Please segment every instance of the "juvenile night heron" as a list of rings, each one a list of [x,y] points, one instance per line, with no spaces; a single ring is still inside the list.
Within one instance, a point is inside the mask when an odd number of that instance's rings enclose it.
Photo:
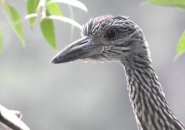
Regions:
[[[52,63],[63,63],[73,61],[79,59],[84,59],[102,61],[116,61],[121,63],[124,67],[126,72],[130,101],[132,105],[138,127],[139,130],[185,130],[185,126],[180,122],[176,118],[171,111],[167,102],[164,95],[161,85],[158,80],[158,78],[152,66],[148,46],[143,33],[141,29],[133,22],[126,17],[121,16],[117,16],[105,15],[107,16],[102,16],[91,19],[83,26],[82,34],[82,38],[76,41],[65,48],[60,52],[52,59]]]

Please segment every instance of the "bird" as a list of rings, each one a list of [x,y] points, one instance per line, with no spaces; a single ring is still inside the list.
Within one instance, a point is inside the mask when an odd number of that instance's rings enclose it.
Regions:
[[[127,84],[127,89],[129,93],[129,97],[136,121],[138,130],[185,130],[185,126],[175,117],[168,104],[165,97],[162,87],[160,83],[157,75],[152,64],[151,56],[148,44],[146,40],[143,32],[140,27],[129,18],[125,16],[117,15],[119,16],[108,15],[104,15],[89,19],[87,23],[83,25],[81,32],[81,38],[70,44],[60,51],[52,58],[51,62],[56,64],[70,62],[79,59],[91,61],[91,60],[99,62],[116,62],[121,63],[125,71]]]

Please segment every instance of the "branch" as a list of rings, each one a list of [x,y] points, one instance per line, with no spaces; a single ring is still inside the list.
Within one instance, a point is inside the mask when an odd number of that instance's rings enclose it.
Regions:
[[[30,128],[22,121],[21,120],[22,114],[18,111],[13,110],[9,110],[3,106],[1,104],[0,106],[0,127],[1,127],[5,130],[30,130]]]

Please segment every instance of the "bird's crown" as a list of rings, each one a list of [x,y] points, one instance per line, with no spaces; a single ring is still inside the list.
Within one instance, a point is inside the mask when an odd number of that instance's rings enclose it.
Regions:
[[[131,21],[129,20],[127,16],[118,16],[106,15],[102,15],[104,16],[100,16],[92,19],[92,18],[84,25],[82,31],[82,35],[98,35],[102,32],[110,28],[125,27],[125,28],[127,27],[131,28],[135,28],[135,24]]]

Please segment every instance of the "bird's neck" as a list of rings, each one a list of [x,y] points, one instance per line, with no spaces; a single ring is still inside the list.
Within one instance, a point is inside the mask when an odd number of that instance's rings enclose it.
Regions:
[[[125,68],[127,79],[129,95],[135,116],[139,129],[140,130],[184,130],[183,126],[173,115],[167,103],[162,89],[157,76],[154,71],[149,57],[148,54],[144,53],[146,54],[136,54],[131,56],[127,59],[125,59],[122,62]]]

